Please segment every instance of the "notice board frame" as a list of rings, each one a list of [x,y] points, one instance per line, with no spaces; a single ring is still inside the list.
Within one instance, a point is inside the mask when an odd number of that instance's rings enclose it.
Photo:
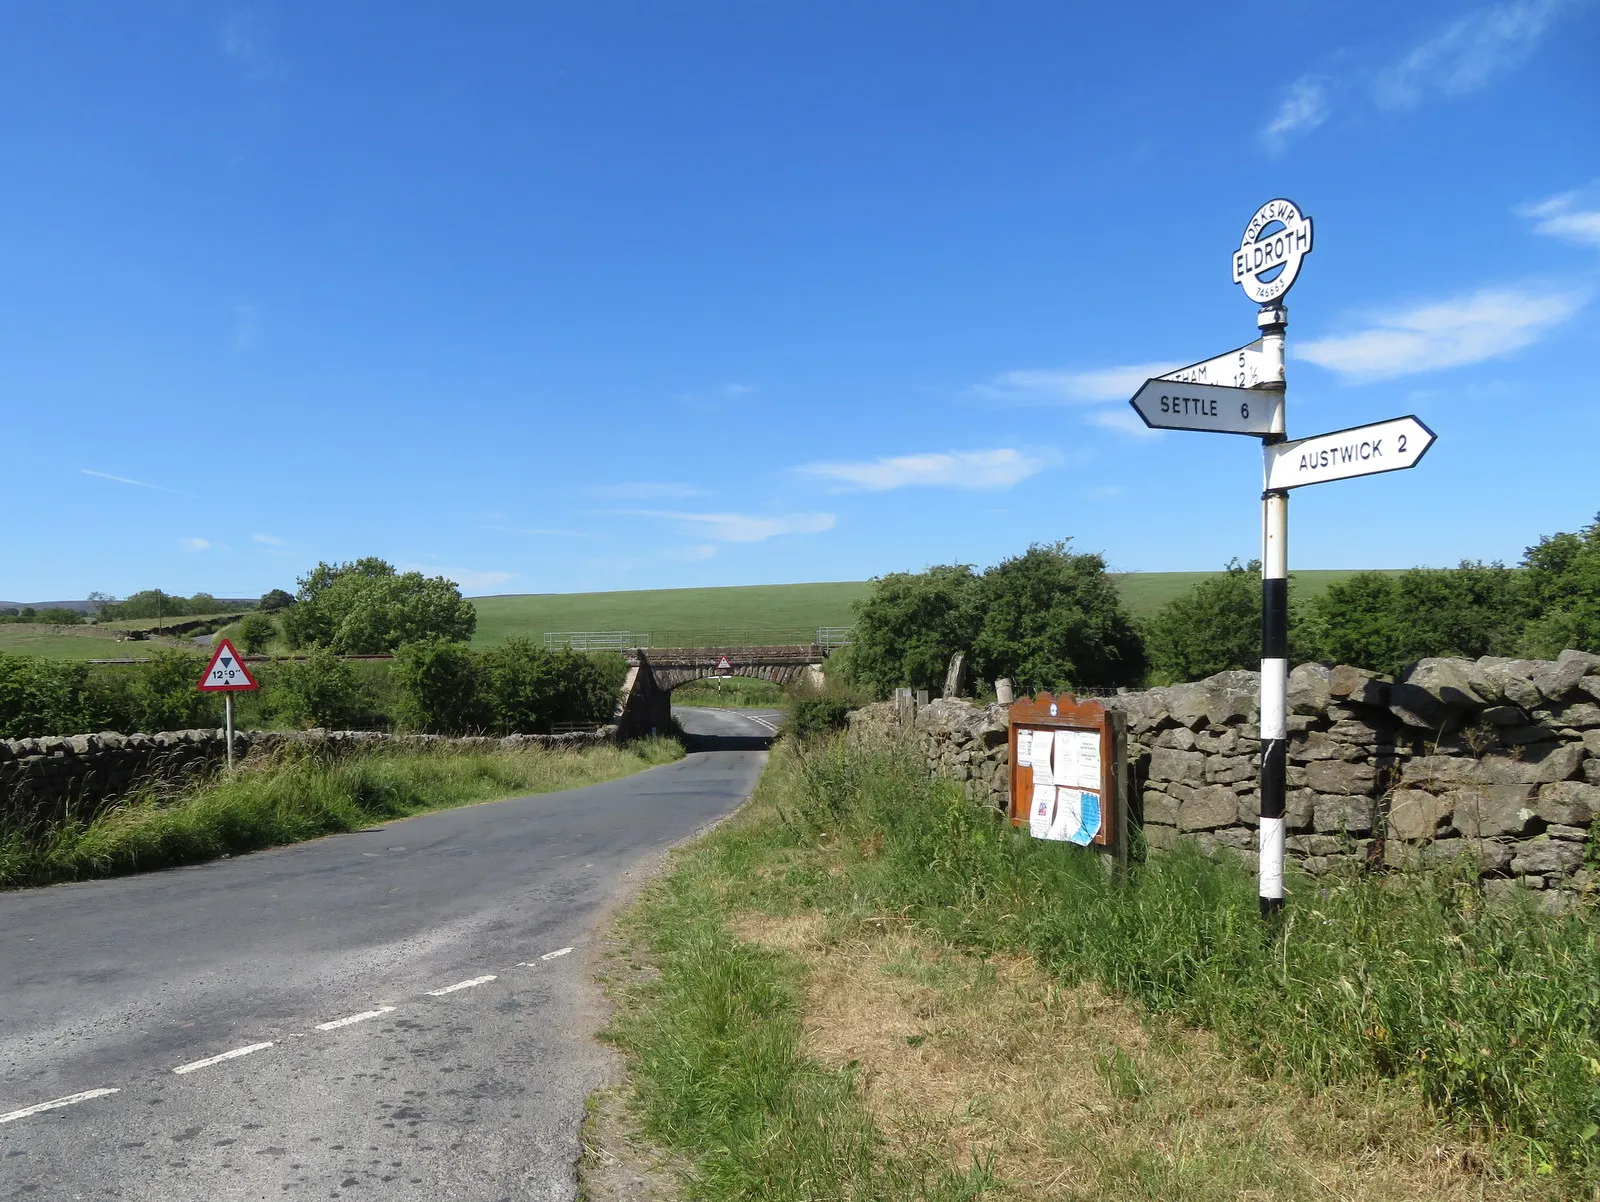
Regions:
[[[1128,772],[1126,759],[1127,721],[1124,711],[1109,709],[1093,699],[1078,700],[1074,694],[1041,692],[1031,698],[1019,698],[1008,708],[1009,816],[1012,827],[1026,826],[1033,787],[1031,767],[1018,762],[1017,744],[1019,730],[1087,730],[1100,734],[1102,826],[1089,846],[1114,857],[1120,863],[1127,863],[1129,844]]]

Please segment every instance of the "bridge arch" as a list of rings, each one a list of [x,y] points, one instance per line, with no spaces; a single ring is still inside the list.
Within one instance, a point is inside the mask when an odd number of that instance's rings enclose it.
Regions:
[[[822,665],[828,650],[815,644],[766,647],[636,649],[626,653],[630,667],[615,719],[625,737],[666,727],[670,716],[672,691],[681,684],[714,677],[743,677],[767,681],[781,686],[807,680],[822,685]]]

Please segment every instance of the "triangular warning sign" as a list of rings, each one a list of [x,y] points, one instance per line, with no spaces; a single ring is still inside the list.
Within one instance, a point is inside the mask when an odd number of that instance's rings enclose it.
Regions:
[[[726,655],[720,655],[716,665],[717,670],[722,671],[731,670],[731,663],[729,659]]]
[[[241,658],[227,639],[223,639],[219,643],[202,679],[196,688],[201,691],[255,690],[259,687],[256,680],[252,677]]]

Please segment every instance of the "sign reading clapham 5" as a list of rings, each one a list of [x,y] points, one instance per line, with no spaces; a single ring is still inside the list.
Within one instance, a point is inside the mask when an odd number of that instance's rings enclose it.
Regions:
[[[1288,314],[1283,301],[1313,246],[1311,218],[1291,201],[1279,198],[1262,205],[1251,218],[1232,260],[1232,278],[1260,308],[1256,322],[1261,337],[1253,343],[1146,382],[1130,402],[1149,427],[1257,435],[1263,442],[1263,586],[1260,697],[1261,774],[1260,778],[1259,893],[1263,916],[1277,912],[1283,903],[1287,769],[1287,519],[1290,488],[1413,467],[1436,438],[1416,417],[1404,417],[1291,442],[1286,435],[1284,348]]]

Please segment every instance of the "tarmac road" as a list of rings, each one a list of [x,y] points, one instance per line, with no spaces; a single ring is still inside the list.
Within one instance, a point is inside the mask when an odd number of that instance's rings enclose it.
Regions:
[[[582,952],[613,897],[666,847],[730,812],[754,789],[776,713],[683,708],[677,715],[701,748],[681,761],[603,785],[439,812],[297,846],[142,876],[0,894],[0,1199],[483,1199],[573,1199],[584,1099],[607,1078],[609,1053],[589,1040],[602,1018]]]

